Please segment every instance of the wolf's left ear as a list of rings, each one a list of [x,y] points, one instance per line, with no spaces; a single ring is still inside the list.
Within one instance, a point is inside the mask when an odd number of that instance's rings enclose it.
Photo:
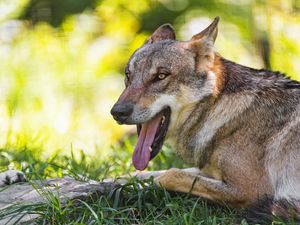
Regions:
[[[179,46],[185,49],[187,49],[195,53],[196,57],[195,56],[196,62],[196,67],[198,71],[211,69],[214,63],[215,54],[214,51],[214,43],[216,39],[218,31],[218,27],[219,17],[215,17],[214,21],[206,28],[198,34],[194,35],[190,41],[180,43]]]
[[[175,32],[173,28],[170,24],[165,24],[163,25],[162,25],[154,31],[154,33],[146,40],[145,44],[150,44],[158,41],[167,40],[175,40],[176,36],[175,37]]]
[[[215,17],[213,21],[209,26],[199,33],[193,36],[191,40],[192,41],[201,40],[212,41],[214,43],[216,39],[218,32],[218,23],[220,18],[218,16],[216,17]]]

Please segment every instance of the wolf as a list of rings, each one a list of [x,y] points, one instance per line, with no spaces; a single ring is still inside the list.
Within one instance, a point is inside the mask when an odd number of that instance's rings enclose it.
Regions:
[[[283,73],[251,68],[233,62],[224,58],[215,51],[214,45],[218,32],[218,16],[208,27],[187,41],[176,41],[175,32],[170,24],[161,25],[130,58],[125,69],[125,89],[111,110],[112,117],[120,124],[133,124],[137,126],[138,140],[132,158],[134,167],[141,171],[147,168],[149,161],[158,154],[165,140],[169,142],[179,157],[195,167],[191,169],[183,169],[172,168],[166,171],[146,172],[144,177],[153,175],[157,184],[169,190],[194,194],[221,203],[225,203],[237,208],[250,208],[256,205],[262,206],[272,214],[281,216],[291,207],[295,215],[300,213],[300,83],[287,77]],[[254,221],[260,212],[250,211]]]

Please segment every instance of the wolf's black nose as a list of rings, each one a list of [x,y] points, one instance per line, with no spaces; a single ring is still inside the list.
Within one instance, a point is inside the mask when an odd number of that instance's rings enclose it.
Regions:
[[[129,102],[124,102],[126,103],[119,103],[115,104],[111,110],[111,113],[115,120],[120,123],[124,123],[128,118],[131,114],[133,112],[134,104]]]

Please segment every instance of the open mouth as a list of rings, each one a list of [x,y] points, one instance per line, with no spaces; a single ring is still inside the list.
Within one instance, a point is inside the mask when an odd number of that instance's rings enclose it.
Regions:
[[[138,124],[137,127],[138,136],[138,141],[136,146],[134,150],[133,156],[132,158],[134,167],[138,170],[144,170],[148,165],[149,161],[155,157],[159,152],[163,144],[168,128],[170,121],[170,117],[171,111],[169,107],[163,110],[159,113],[151,120],[143,124]]]

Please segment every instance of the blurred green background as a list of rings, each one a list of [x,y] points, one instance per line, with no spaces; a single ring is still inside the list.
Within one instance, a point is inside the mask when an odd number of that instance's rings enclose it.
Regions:
[[[123,89],[123,70],[129,57],[135,49],[142,45],[147,36],[160,25],[167,22],[174,25],[179,39],[186,40],[209,24],[216,15],[220,16],[219,33],[216,43],[216,49],[223,56],[238,63],[257,68],[263,67],[284,72],[294,79],[300,79],[300,0],[131,0],[0,0],[0,169],[15,168],[28,168],[28,164],[34,167],[38,160],[50,162],[58,155],[77,157],[79,164],[89,156],[89,164],[100,159],[109,165],[114,163],[114,151],[118,152],[119,161],[117,165],[131,169],[130,156],[135,141],[128,139],[129,134],[135,131],[134,127],[117,125],[110,115],[109,111]],[[63,166],[68,164],[68,157],[59,159]],[[94,167],[99,169],[101,165],[95,163]],[[46,176],[52,176],[50,171]]]

